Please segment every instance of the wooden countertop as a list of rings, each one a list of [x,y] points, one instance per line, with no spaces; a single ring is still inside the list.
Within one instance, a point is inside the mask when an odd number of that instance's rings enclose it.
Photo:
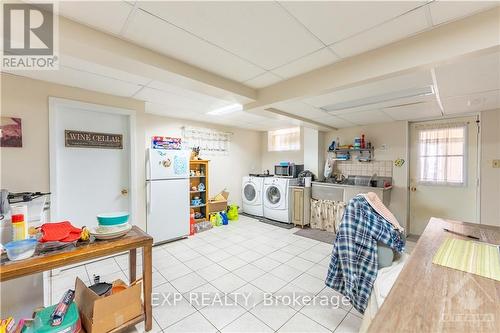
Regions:
[[[488,243],[500,244],[500,227],[473,224],[435,218],[431,218],[425,230],[385,301],[369,327],[368,332],[500,332],[500,282],[468,273],[437,265],[432,264],[432,258],[446,237],[471,240],[445,231],[443,227],[461,233],[473,235]]]

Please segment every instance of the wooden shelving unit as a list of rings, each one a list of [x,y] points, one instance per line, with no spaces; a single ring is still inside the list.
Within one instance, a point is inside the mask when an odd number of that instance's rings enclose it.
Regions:
[[[207,204],[209,197],[209,160],[190,160],[190,170],[194,170],[198,174],[194,176],[190,176],[190,207],[196,212],[201,212],[204,216],[203,218],[194,220],[196,223],[201,222],[208,220],[208,208]],[[202,201],[202,205],[191,205],[191,200],[195,197],[200,197]],[[198,186],[201,182],[205,185],[205,189],[202,191],[198,190]],[[193,190],[194,185],[197,189]]]

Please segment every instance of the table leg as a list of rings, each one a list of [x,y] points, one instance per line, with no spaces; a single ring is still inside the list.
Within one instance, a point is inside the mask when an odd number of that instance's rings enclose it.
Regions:
[[[136,272],[137,254],[137,250],[135,249],[131,249],[129,252],[129,279],[130,283],[134,282],[136,279]]]
[[[152,246],[150,245],[143,248],[143,279],[144,297],[145,319],[145,327],[146,331],[150,331],[152,328],[153,317],[152,316]]]

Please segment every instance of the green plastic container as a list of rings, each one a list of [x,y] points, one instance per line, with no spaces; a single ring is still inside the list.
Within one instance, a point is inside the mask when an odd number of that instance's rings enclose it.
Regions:
[[[129,212],[115,212],[111,213],[105,213],[97,215],[97,218],[99,225],[104,226],[118,226],[127,223],[129,219]]]
[[[78,310],[76,303],[72,302],[69,307],[65,315],[62,323],[58,326],[51,326],[51,316],[57,304],[48,307],[36,313],[33,327],[23,329],[22,333],[52,333],[65,332],[69,333],[74,332],[78,332],[81,325]]]

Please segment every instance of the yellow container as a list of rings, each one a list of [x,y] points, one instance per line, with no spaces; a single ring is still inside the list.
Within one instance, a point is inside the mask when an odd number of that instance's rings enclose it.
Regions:
[[[22,214],[14,214],[16,215],[12,215],[12,225],[13,239],[14,241],[18,240],[22,240],[27,238],[26,229],[26,223],[24,220],[24,215]]]

